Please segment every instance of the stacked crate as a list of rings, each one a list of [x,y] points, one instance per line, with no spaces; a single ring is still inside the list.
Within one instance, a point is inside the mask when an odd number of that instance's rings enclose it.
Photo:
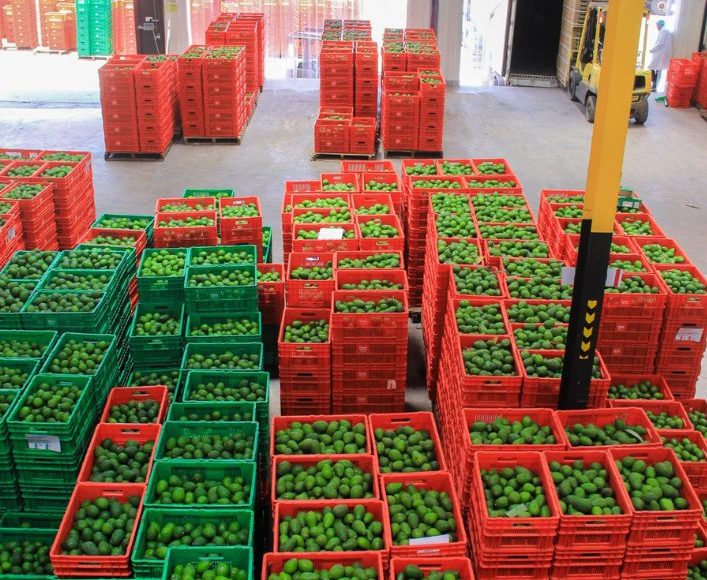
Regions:
[[[135,84],[135,73],[144,64],[145,56],[115,56],[99,69],[99,75],[104,134],[106,153],[140,152],[140,145],[137,112],[137,106]]]
[[[76,20],[75,9],[72,4],[71,9],[64,9],[45,13],[44,20],[43,44],[51,50],[60,51],[70,51],[76,49]]]
[[[158,55],[147,57],[135,71],[136,108],[139,139],[139,151],[144,152],[151,152],[164,154],[169,148],[176,130],[176,120],[178,104],[177,96],[176,61],[171,57]]]
[[[369,41],[357,41],[354,50],[354,115],[358,117],[377,117],[378,101],[378,48],[377,43]]]
[[[444,78],[441,74],[431,74],[420,71],[420,107],[419,130],[417,145],[419,151],[442,151],[443,147],[445,97],[446,85]]]
[[[205,136],[204,104],[204,97],[202,81],[202,73],[203,57],[208,50],[206,46],[193,45],[177,58],[178,78],[178,93],[183,133],[185,137],[194,136]]]
[[[219,220],[219,231],[221,242],[225,244],[249,244],[257,247],[258,257],[258,262],[264,262],[264,250],[262,240],[263,223],[259,199],[256,195],[246,197],[229,197],[218,200]]]
[[[8,200],[2,200],[1,196],[2,192],[7,186],[0,181],[0,216],[0,267],[4,266],[16,251],[24,249],[24,244],[22,230],[22,223],[20,215],[20,206],[16,201]]]
[[[77,46],[79,57],[86,56],[104,56],[113,54],[113,39],[112,6],[111,0],[77,0],[76,7]]]
[[[133,0],[113,0],[112,5],[112,16],[113,36],[114,50],[115,54],[137,54],[137,44],[135,30],[134,3]]]
[[[420,78],[417,73],[391,72],[383,77],[381,99],[381,142],[384,150],[417,150],[420,124]]]
[[[31,0],[11,0],[9,5],[11,8],[10,12],[12,21],[11,27],[13,41],[18,48],[34,48],[39,46],[39,36],[37,28],[37,9],[35,3]]]
[[[705,61],[707,61],[707,52],[700,53],[693,53],[693,61],[697,63],[699,70],[699,77],[693,94],[694,98],[698,105],[704,109],[707,108],[707,66],[705,66]]]
[[[202,70],[204,109],[204,121],[205,137],[220,137],[235,138],[241,136],[248,118],[248,111],[245,98],[246,92],[246,50],[241,46],[225,46],[223,47],[211,47],[203,57]]]
[[[159,198],[156,203],[154,234],[154,246],[158,248],[174,248],[196,246],[214,246],[218,244],[218,225],[216,201],[215,197],[194,197],[192,198]]]
[[[254,19],[240,17],[234,19],[229,23],[225,33],[225,40],[224,44],[243,46],[245,50],[245,81],[247,93],[257,94],[261,85],[260,80],[260,68],[261,64],[260,43],[260,39],[262,22]]]
[[[324,41],[322,45],[322,49],[320,53],[320,107],[354,107],[354,43],[349,41]]]
[[[670,107],[679,108],[687,108],[691,106],[693,92],[699,81],[700,77],[700,67],[699,62],[684,58],[678,59],[671,59],[668,71],[666,94],[666,102]]]

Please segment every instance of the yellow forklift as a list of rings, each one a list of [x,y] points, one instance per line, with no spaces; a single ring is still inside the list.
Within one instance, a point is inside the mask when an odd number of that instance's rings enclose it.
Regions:
[[[593,124],[595,116],[604,41],[605,28],[608,6],[607,1],[596,1],[589,4],[585,17],[579,47],[575,64],[570,72],[567,88],[571,100],[583,102],[587,121]],[[644,19],[645,31],[640,66],[636,71],[634,81],[632,103],[630,113],[636,124],[644,124],[647,120],[649,109],[648,98],[651,94],[652,72],[645,68],[645,59],[647,38],[648,12]]]

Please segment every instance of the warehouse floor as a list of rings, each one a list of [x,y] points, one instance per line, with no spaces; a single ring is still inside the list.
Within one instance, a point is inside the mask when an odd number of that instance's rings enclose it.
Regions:
[[[311,161],[314,121],[318,107],[318,81],[279,81],[268,83],[241,146],[174,145],[164,162],[104,162],[103,139],[96,70],[100,63],[77,63],[66,56],[0,53],[0,69],[31,65],[34,71],[19,84],[7,83],[0,90],[0,147],[92,150],[94,157],[94,177],[98,213],[152,213],[157,197],[179,196],[185,187],[235,187],[240,194],[260,196],[265,222],[274,228],[275,260],[281,259],[280,213],[283,181],[316,178],[320,172],[338,171],[339,161]],[[535,210],[542,188],[580,189],[585,185],[592,130],[578,104],[570,102],[561,89],[490,88],[450,91],[447,96],[445,146],[445,157],[505,157],[516,171]],[[668,236],[675,238],[704,273],[707,269],[705,226],[707,219],[707,161],[707,130],[696,109],[669,109],[654,101],[646,127],[630,127],[625,158],[623,184],[634,189],[647,203]],[[420,332],[416,328],[411,346],[411,378],[414,385],[423,384]],[[409,402],[418,409],[426,404],[424,388],[411,389]],[[707,373],[703,373],[698,389],[700,396],[707,396]]]

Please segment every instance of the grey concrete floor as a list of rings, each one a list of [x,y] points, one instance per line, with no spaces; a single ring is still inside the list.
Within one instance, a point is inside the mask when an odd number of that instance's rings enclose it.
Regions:
[[[317,81],[275,81],[268,83],[241,146],[187,145],[175,144],[164,162],[104,162],[103,157],[103,132],[95,76],[96,63],[61,61],[61,68],[77,76],[76,91],[61,88],[54,73],[45,83],[40,75],[27,86],[0,88],[0,147],[87,149],[94,154],[94,177],[98,212],[151,213],[157,197],[178,196],[185,187],[235,187],[241,195],[260,195],[265,221],[273,227],[276,260],[281,257],[280,212],[284,180],[316,178],[322,172],[338,170],[339,161],[311,161],[313,126],[318,107]],[[447,98],[444,152],[447,157],[506,157],[519,177],[535,210],[541,188],[583,189],[585,181],[593,126],[586,122],[580,109],[560,89],[542,89],[493,87],[450,91]],[[638,192],[669,236],[676,238],[695,263],[706,272],[705,227],[707,216],[707,130],[696,109],[667,109],[661,104],[653,102],[647,125],[629,127],[622,183]],[[426,406],[419,328],[414,328],[410,360],[412,385],[409,403],[417,409]],[[27,66],[53,68],[54,54],[22,62]],[[707,373],[703,373],[698,389],[701,395],[707,395]],[[8,63],[7,53],[0,55],[0,70]]]

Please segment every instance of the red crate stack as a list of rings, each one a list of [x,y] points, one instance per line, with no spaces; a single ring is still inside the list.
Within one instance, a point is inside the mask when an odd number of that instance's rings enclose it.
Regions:
[[[258,196],[248,196],[242,197],[222,198],[218,200],[220,236],[223,244],[251,244],[256,246],[258,254],[258,261],[262,262],[262,213]],[[253,215],[237,215],[245,212]]]
[[[133,152],[138,152],[140,148],[136,104],[135,79],[135,72],[145,60],[145,56],[113,56],[99,70],[101,101],[106,152],[110,153]]]
[[[679,108],[690,108],[693,92],[700,79],[700,66],[699,62],[684,58],[670,59],[667,79],[666,98],[667,103],[670,107]]]
[[[204,93],[202,81],[202,66],[204,62],[204,55],[208,50],[206,46],[193,45],[177,58],[178,82],[178,92],[183,133],[184,137],[205,137]]]
[[[95,204],[91,164],[91,154],[87,152],[45,152],[39,158],[48,161],[37,176],[52,183],[54,187],[52,191],[57,235],[57,239],[60,249],[71,249],[80,241],[96,217]],[[60,161],[53,160],[62,156],[73,159],[80,159],[80,161]],[[64,173],[63,177],[53,175]]]
[[[326,414],[331,412],[331,309],[299,309],[286,307],[283,313],[278,343],[279,368],[281,391],[281,411],[282,415],[313,414]],[[291,330],[290,325],[296,330],[304,326],[316,327],[320,328],[321,343],[288,341]]]
[[[354,67],[355,86],[354,91],[354,112],[357,117],[377,117],[378,101],[378,48],[377,43],[368,41],[359,41],[355,44]]]
[[[18,48],[36,48],[39,44],[39,36],[37,26],[37,11],[35,2],[32,0],[11,0],[9,5],[11,8],[11,22],[13,41]]]
[[[407,369],[408,335],[408,309],[406,292],[401,290],[336,290],[333,294],[331,325],[332,333],[332,412],[396,412],[404,410]],[[351,313],[344,304],[357,300],[377,303],[382,300],[396,300],[402,307],[401,311],[389,312]]]
[[[418,141],[418,150],[439,152],[443,149],[442,144],[444,129],[444,115],[446,84],[444,78],[440,75],[430,75],[420,73],[420,115]]]
[[[694,99],[703,109],[707,108],[707,66],[705,66],[705,61],[707,61],[707,52],[703,52],[701,53],[693,53],[693,61],[697,63],[699,70],[699,77],[693,93]]]
[[[43,44],[52,50],[61,51],[70,51],[76,49],[76,39],[75,12],[72,10],[61,10],[59,11],[46,12],[44,17],[45,29],[43,33]]]
[[[354,43],[350,41],[323,41],[320,56],[320,107],[354,107]]]
[[[351,126],[353,114],[353,107],[321,107],[315,125],[314,149],[316,153],[321,153],[344,154],[349,152]]]
[[[204,107],[203,111],[205,133],[201,136],[210,137],[224,137],[237,138],[241,136],[248,118],[248,112],[245,99],[246,89],[245,77],[246,73],[246,56],[245,49],[241,46],[225,46],[221,47],[211,47],[205,55],[202,62],[203,94]]]
[[[115,54],[137,54],[137,46],[135,28],[134,0],[112,0],[112,9],[113,41]]]
[[[294,252],[289,255],[285,289],[287,306],[302,308],[316,308],[327,309],[331,307],[333,294],[335,287],[333,263],[334,253],[304,253]]]
[[[21,166],[37,167],[31,176],[19,178],[0,193],[0,200],[16,200],[19,207],[24,247],[27,249],[58,250],[56,227],[54,216],[53,184],[46,180],[39,179],[38,176],[43,170],[45,163],[41,161],[13,161],[0,174],[0,179],[12,178],[12,169]],[[18,194],[20,189],[24,190],[23,194]]]
[[[140,151],[148,153],[164,153],[168,150],[174,136],[176,128],[177,97],[176,62],[174,57],[148,57],[137,69],[135,73],[135,79]]]
[[[154,229],[154,247],[163,248],[174,247],[209,246],[218,244],[217,212],[213,210],[206,211],[176,212],[161,212],[156,214]],[[203,220],[206,225],[189,225],[189,220]]]
[[[707,344],[707,294],[683,294],[670,287],[667,282],[670,276],[683,276],[694,283],[695,287],[707,288],[707,281],[698,268],[689,264],[655,264],[654,269],[665,285],[667,293],[667,299],[664,322],[660,335],[660,344],[656,361],[656,372],[662,374],[675,397],[679,399],[692,399],[695,395],[696,383],[700,373],[702,360]],[[679,290],[686,286],[683,278],[682,286]]]
[[[280,323],[285,305],[285,275],[284,266],[280,264],[258,263],[258,298],[259,310],[261,311],[263,324],[276,325]],[[266,275],[273,279],[263,279]]]
[[[559,524],[561,510],[547,462],[543,454],[530,451],[508,451],[504,452],[479,452],[476,456],[471,487],[471,500],[478,508],[470,510],[467,525],[472,547],[473,558],[476,568],[476,577],[482,580],[521,576],[528,578],[548,578],[553,561],[555,541]],[[482,473],[488,470],[516,469],[517,466],[527,469],[540,479],[551,515],[544,517],[520,516],[511,518],[505,517],[491,517],[487,506]]]
[[[396,82],[388,79],[385,75],[382,82],[381,111],[381,142],[384,150],[417,150],[419,129],[420,107],[419,76],[414,79],[409,89],[400,89]]]
[[[7,186],[2,182],[0,182],[0,267],[4,265],[14,254],[16,251],[24,249],[24,245],[23,238],[19,204],[15,201],[7,200],[3,200],[1,196],[3,191]]]
[[[245,67],[246,91],[249,93],[258,94],[260,85],[260,58],[259,45],[262,22],[254,19],[244,18],[237,18],[230,22],[225,33],[225,45],[239,45],[245,47]]]

